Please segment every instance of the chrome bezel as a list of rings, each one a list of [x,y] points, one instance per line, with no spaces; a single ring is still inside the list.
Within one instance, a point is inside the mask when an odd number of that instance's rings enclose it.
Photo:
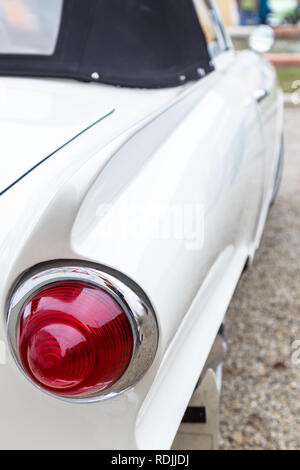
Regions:
[[[124,392],[134,386],[142,377],[152,364],[158,347],[158,327],[155,314],[150,302],[141,289],[132,281],[126,279],[120,274],[121,280],[116,272],[111,273],[97,267],[85,265],[79,262],[69,262],[64,265],[52,263],[32,269],[21,278],[14,289],[9,301],[7,317],[7,332],[10,349],[21,372],[32,384],[44,393],[68,402],[93,402],[111,398]],[[102,288],[108,292],[122,307],[127,315],[132,327],[134,342],[133,353],[128,367],[121,377],[111,386],[104,390],[89,395],[79,396],[62,396],[48,391],[34,382],[23,369],[16,344],[16,332],[19,315],[25,303],[37,290],[54,283],[69,280],[84,281]]]

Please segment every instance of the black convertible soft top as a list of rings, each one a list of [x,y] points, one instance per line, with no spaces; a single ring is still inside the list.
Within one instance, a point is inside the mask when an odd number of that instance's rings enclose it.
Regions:
[[[209,56],[205,39],[192,0],[64,0],[60,29],[54,53],[50,56],[42,55],[0,54],[0,75],[54,77],[64,77],[90,81],[90,80],[122,86],[153,88],[175,86],[191,80],[197,80],[214,69]]]

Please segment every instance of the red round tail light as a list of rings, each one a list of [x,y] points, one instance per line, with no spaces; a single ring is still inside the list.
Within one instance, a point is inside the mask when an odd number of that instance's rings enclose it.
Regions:
[[[133,350],[133,333],[128,317],[118,302],[108,293],[100,288],[84,282],[66,281],[50,285],[39,290],[26,302],[21,311],[17,327],[17,345],[22,365],[24,369],[34,382],[40,386],[54,393],[65,396],[84,395],[91,394],[102,390],[110,386],[117,381],[126,369],[130,361]]]
[[[41,266],[31,271],[20,280],[10,300],[7,319],[7,330],[11,350],[20,368],[30,380],[40,388],[56,396],[70,400],[90,401],[99,400],[122,392],[134,385],[142,377],[153,361],[158,346],[158,329],[155,315],[147,297],[137,285],[128,279],[126,283],[114,275],[103,272],[93,267],[86,267],[71,263],[67,266],[57,265],[53,262],[42,270]]]

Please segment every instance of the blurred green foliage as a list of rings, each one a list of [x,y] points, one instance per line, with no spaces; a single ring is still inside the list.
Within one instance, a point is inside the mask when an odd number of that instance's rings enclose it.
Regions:
[[[295,91],[292,87],[292,83],[297,80],[300,80],[300,66],[288,66],[284,67],[277,67],[277,71],[279,82],[284,92],[289,93],[293,93],[291,92]]]

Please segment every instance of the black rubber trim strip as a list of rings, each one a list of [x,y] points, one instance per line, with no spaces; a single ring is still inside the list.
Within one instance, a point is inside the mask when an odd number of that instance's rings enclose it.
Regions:
[[[205,407],[195,407],[191,406],[187,408],[182,420],[182,423],[206,423],[206,411]]]

